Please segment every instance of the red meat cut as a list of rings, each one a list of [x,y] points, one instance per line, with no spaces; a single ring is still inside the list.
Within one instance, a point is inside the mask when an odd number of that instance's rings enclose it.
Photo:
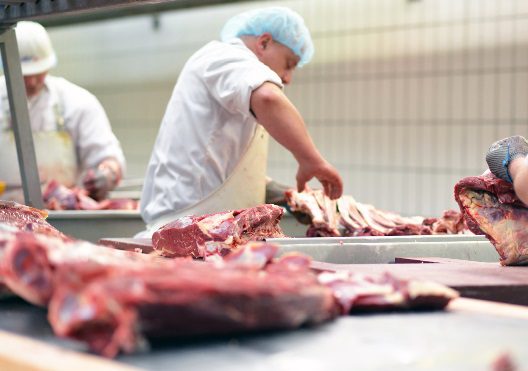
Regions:
[[[69,188],[61,184],[54,180],[48,182],[43,193],[43,199],[47,208],[51,210],[138,210],[138,200],[121,198],[119,199],[106,199],[99,202],[88,196],[88,191],[77,187]]]
[[[290,208],[294,212],[300,212],[308,215],[311,223],[306,233],[307,237],[327,237],[382,236],[417,235],[446,234],[455,234],[467,231],[461,213],[451,210],[446,210],[440,218],[424,218],[419,216],[409,217],[404,217],[396,213],[378,209],[371,205],[358,202],[351,196],[345,195],[334,201],[330,200],[321,190],[312,190],[300,192],[293,189],[286,191],[286,199]]]
[[[484,234],[494,246],[500,257],[500,265],[528,265],[528,208],[516,196],[511,184],[490,174],[481,176],[465,177],[457,183],[454,190],[455,198],[465,218],[467,226],[476,234]]]
[[[23,231],[12,232],[0,231],[0,277],[4,284],[15,294],[34,304],[43,306],[47,304],[55,289],[60,282],[56,280],[55,273],[60,266],[67,265],[76,265],[75,269],[93,270],[97,267],[113,267],[142,266],[146,263],[163,259],[155,256],[113,249],[78,240],[72,241],[65,241],[55,237]]]
[[[259,264],[245,264],[241,256],[248,256],[247,251],[221,264],[186,259],[168,259],[168,264],[158,267],[146,264],[141,270],[125,268],[110,268],[82,286],[71,283],[79,280],[70,278],[82,273],[63,266],[59,271],[61,285],[49,305],[49,319],[56,334],[86,341],[92,350],[109,357],[115,356],[119,351],[131,352],[137,349],[143,338],[154,339],[189,336],[233,334],[247,332],[296,328],[303,325],[313,325],[333,319],[339,314],[331,289],[318,283],[317,278],[301,258],[299,265],[290,259],[284,263],[267,261],[263,270]],[[254,246],[258,251],[248,254],[259,258],[273,256],[276,247],[263,243]]]
[[[200,216],[186,216],[178,219],[162,227],[153,234],[152,241],[154,249],[159,251],[161,255],[168,257],[184,257],[191,256],[195,258],[204,258],[223,249],[220,253],[224,254],[232,248],[252,240],[261,240],[267,238],[284,237],[279,223],[284,211],[281,207],[270,204],[263,204],[255,207]]]
[[[41,210],[14,202],[10,201],[0,201],[0,223],[14,227],[19,230],[32,232],[60,238],[64,240],[71,240],[71,238],[65,235],[50,224],[46,220],[48,213],[46,210]]]
[[[388,274],[378,278],[368,277],[344,271],[316,273],[310,269],[311,259],[296,252],[275,258],[278,247],[265,242],[252,242],[227,254],[224,258],[213,263],[188,259],[166,259],[163,265],[145,264],[141,267],[113,267],[100,265],[90,269],[83,265],[61,265],[56,272],[57,280],[61,283],[56,290],[49,305],[49,319],[56,334],[86,342],[93,351],[111,357],[121,351],[130,352],[137,350],[143,339],[156,339],[208,335],[236,334],[248,332],[296,328],[303,325],[314,325],[333,319],[339,314],[361,311],[424,309],[440,309],[459,294],[444,286],[428,282],[400,280]]]

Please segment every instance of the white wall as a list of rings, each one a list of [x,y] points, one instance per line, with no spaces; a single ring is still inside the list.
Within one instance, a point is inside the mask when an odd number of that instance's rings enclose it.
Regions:
[[[289,6],[301,13],[312,31],[316,48],[315,61],[296,72],[293,84],[285,91],[302,113],[316,143],[324,155],[337,166],[344,176],[346,193],[380,208],[405,214],[438,215],[445,209],[456,207],[452,195],[454,183],[463,177],[480,173],[485,169],[484,155],[489,144],[499,138],[513,134],[528,134],[528,2],[511,0],[293,0],[243,3],[165,13],[159,15],[159,28],[153,28],[153,17],[144,16],[50,29],[50,34],[60,56],[56,72],[87,88],[98,96],[109,114],[114,130],[122,142],[129,165],[128,177],[142,177],[169,96],[183,63],[196,49],[217,36],[225,20],[242,10],[259,6],[277,4]],[[280,181],[294,185],[296,165],[292,157],[276,143],[271,143],[268,174]]]

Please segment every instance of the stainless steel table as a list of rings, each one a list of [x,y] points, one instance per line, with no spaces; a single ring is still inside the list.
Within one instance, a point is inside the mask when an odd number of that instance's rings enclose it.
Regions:
[[[145,229],[145,225],[138,211],[118,210],[101,210],[97,211],[50,211],[47,221],[65,234],[81,239],[96,243],[100,238],[107,237],[132,237],[138,232]]]
[[[150,350],[136,354],[118,356],[117,361],[149,370],[201,370],[208,369],[232,371],[289,370],[313,371],[318,370],[466,370],[491,370],[490,364],[503,352],[509,352],[521,371],[528,368],[528,359],[525,355],[528,344],[528,320],[489,313],[455,311],[449,312],[399,313],[368,315],[346,316],[326,325],[294,331],[188,341],[155,343]],[[45,310],[31,306],[19,300],[0,301],[0,329],[23,335],[68,349],[83,351],[84,345],[76,342],[55,338],[47,322]]]
[[[268,239],[269,242],[277,243],[280,248],[280,255],[292,252],[299,252],[311,256],[314,260],[331,263],[342,264],[376,264],[393,263],[396,257],[436,257],[486,262],[499,262],[499,257],[495,249],[485,237],[473,235],[433,235],[429,236],[394,236],[372,237],[346,237],[310,238]]]

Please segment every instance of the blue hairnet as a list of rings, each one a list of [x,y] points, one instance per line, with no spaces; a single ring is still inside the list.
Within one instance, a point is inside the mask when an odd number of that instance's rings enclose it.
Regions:
[[[274,40],[288,47],[300,58],[298,67],[301,67],[310,61],[314,52],[314,46],[309,31],[305,25],[301,16],[295,12],[285,7],[270,7],[261,9],[251,10],[240,14],[233,17],[227,21],[222,30],[220,36],[222,41],[226,41],[232,38],[242,36],[259,36],[266,32],[270,33]]]

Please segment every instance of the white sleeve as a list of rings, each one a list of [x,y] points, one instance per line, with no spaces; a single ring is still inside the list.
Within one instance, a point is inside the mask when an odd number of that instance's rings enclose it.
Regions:
[[[125,158],[120,143],[112,131],[109,120],[102,106],[95,96],[82,88],[74,86],[71,92],[63,95],[64,107],[64,114],[65,126],[69,130],[75,144],[80,172],[97,165],[104,159],[112,157],[118,161],[124,175],[125,169]]]
[[[250,59],[246,57],[235,55],[231,57],[218,59],[206,66],[204,73],[204,79],[212,96],[217,100],[220,105],[230,112],[235,113],[241,113],[244,115],[250,115],[250,100],[252,92],[265,82],[273,82],[281,88],[283,87],[280,77],[272,70],[261,62],[255,59]]]

